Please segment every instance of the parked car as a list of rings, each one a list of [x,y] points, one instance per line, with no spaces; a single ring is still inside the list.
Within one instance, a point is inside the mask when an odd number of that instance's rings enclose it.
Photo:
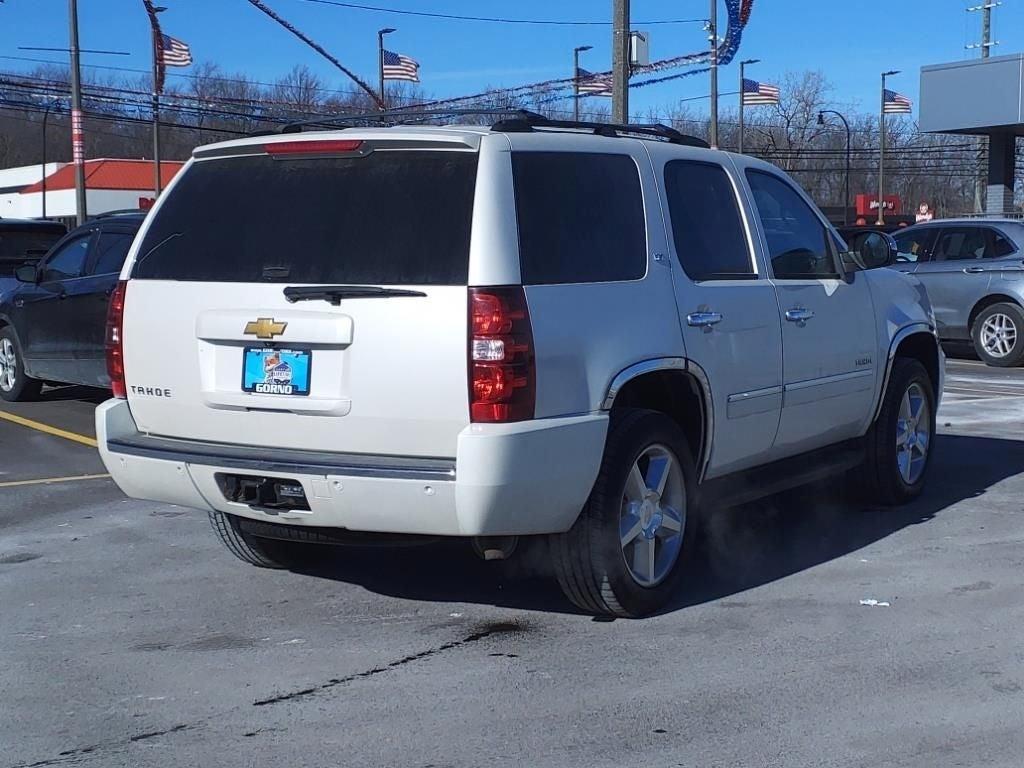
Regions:
[[[16,268],[25,264],[34,264],[59,240],[67,233],[67,228],[59,222],[0,218],[0,297],[18,283],[13,275]]]
[[[98,387],[110,386],[105,361],[104,334],[108,303],[130,245],[144,218],[142,212],[101,217],[73,230],[57,243],[37,264],[20,266],[14,271],[18,284],[0,298],[0,397],[10,401],[32,399],[38,395],[44,382],[79,384]]]
[[[921,493],[930,458],[944,366],[931,310],[916,280],[882,267],[896,254],[891,238],[872,232],[861,255],[839,253],[836,234],[805,193],[778,168],[752,158],[701,148],[702,142],[659,127],[640,139],[622,129],[518,115],[486,127],[397,127],[252,138],[197,149],[143,226],[110,307],[108,357],[114,398],[97,408],[97,434],[102,460],[125,494],[204,509],[227,548],[244,561],[263,567],[302,566],[310,543],[346,543],[379,533],[466,537],[487,559],[511,556],[518,537],[539,537],[566,596],[585,611],[636,617],[658,609],[676,593],[703,517],[719,507],[853,469],[874,503],[901,504]],[[224,216],[225,199],[240,215]]]
[[[894,235],[899,251],[895,267],[901,271],[914,274],[926,288],[935,311],[938,332],[942,340],[952,342],[972,342],[978,357],[991,366],[1018,366],[1024,358],[1024,221],[1008,219],[949,219],[916,225]]]

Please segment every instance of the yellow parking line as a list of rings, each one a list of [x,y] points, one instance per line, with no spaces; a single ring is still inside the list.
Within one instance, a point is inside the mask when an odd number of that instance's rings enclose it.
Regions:
[[[68,482],[110,478],[110,474],[90,474],[92,475],[69,476],[63,477],[16,481],[0,482],[0,488],[45,484],[59,483]]]
[[[0,411],[0,418],[16,424],[30,428],[48,434],[56,436],[94,448],[97,447],[97,441],[89,437],[57,428],[46,424],[25,418],[9,413]]]

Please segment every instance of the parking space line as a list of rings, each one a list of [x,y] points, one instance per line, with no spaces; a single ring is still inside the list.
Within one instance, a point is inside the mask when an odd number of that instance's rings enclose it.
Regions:
[[[57,428],[46,424],[5,412],[0,411],[0,419],[4,420],[48,434],[63,438],[84,445],[91,447],[96,448],[98,444],[96,440],[87,436]]]
[[[82,481],[98,479],[110,479],[110,474],[96,474],[73,476],[27,480],[0,482],[0,488],[5,488],[35,485]]]

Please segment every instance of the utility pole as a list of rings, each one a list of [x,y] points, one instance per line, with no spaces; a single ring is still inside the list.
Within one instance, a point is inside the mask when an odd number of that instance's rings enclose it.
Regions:
[[[624,124],[628,123],[628,96],[630,65],[630,0],[613,0],[613,88],[612,119],[614,123]]]
[[[878,209],[876,224],[880,226],[884,224],[884,160],[886,137],[885,98],[886,78],[891,75],[899,74],[899,71],[888,71],[881,74],[880,117],[880,136],[877,203]]]
[[[78,32],[77,0],[69,0],[69,42],[71,70],[71,110],[72,156],[75,173],[76,203],[76,217],[78,226],[84,224],[87,216],[86,189],[85,185],[81,90]]]
[[[743,155],[744,149],[744,111],[745,89],[745,67],[749,64],[759,63],[760,59],[748,59],[740,62],[739,71],[739,122],[738,153]]]
[[[966,9],[969,13],[981,11],[982,15],[982,35],[980,44],[973,44],[965,46],[969,50],[980,47],[982,60],[990,57],[990,49],[994,44],[991,39],[992,10],[1001,3],[985,1],[981,5],[971,6]],[[976,137],[976,147],[978,159],[978,175],[975,185],[975,212],[979,213],[985,211],[985,204],[984,195],[987,185],[986,171],[984,159],[985,141],[984,137]]]
[[[710,145],[712,149],[718,149],[718,100],[719,96],[718,87],[718,48],[717,25],[717,12],[718,0],[710,0],[709,37],[711,45],[710,62],[710,84],[711,102],[710,107],[711,111],[710,130]]]
[[[398,30],[392,28],[383,28],[378,31],[378,54],[379,76],[379,107],[381,112],[386,111],[384,66],[385,66],[384,57],[384,36]]]

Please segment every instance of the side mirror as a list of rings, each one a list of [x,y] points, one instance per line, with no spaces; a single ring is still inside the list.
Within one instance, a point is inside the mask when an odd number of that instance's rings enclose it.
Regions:
[[[18,281],[26,283],[36,283],[38,278],[38,272],[36,266],[32,265],[25,265],[18,267],[15,271],[15,276]]]
[[[898,253],[898,247],[896,242],[890,235],[876,231],[867,231],[856,234],[850,241],[850,254],[854,262],[863,270],[867,270],[890,266],[896,262]]]

